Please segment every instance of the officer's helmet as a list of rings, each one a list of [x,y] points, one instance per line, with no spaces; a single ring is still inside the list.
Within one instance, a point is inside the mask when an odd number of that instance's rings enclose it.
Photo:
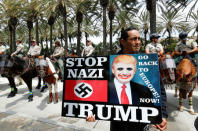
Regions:
[[[159,39],[157,38],[161,37],[156,33],[154,33],[150,35],[150,40],[154,39],[155,38]]]
[[[182,40],[186,39],[188,34],[185,32],[181,32],[179,35],[179,39]]]

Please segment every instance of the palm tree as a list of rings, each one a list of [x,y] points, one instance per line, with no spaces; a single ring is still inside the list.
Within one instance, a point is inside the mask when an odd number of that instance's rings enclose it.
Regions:
[[[194,31],[193,35],[194,35],[196,31],[197,35],[197,43],[198,41],[198,9],[195,13],[195,11],[190,14],[189,22],[190,20],[189,25],[191,25],[191,27]]]
[[[76,16],[76,20],[78,24],[78,31],[77,44],[77,55],[80,56],[80,49],[81,35],[81,24],[83,20],[83,13],[79,10],[77,10]]]
[[[144,44],[145,46],[147,43],[147,38],[146,40],[147,36],[148,32],[149,32],[150,22],[149,12],[147,11],[142,11],[137,17],[135,20],[136,25],[137,25],[139,30],[141,31],[139,32],[143,32],[145,41]]]
[[[108,16],[109,16],[110,24],[110,54],[111,54],[113,50],[112,47],[112,22],[115,16],[115,11],[114,6],[112,0],[110,2]]]
[[[109,1],[110,0],[100,0],[100,3],[103,8],[103,41],[104,53],[106,53],[106,35],[107,37],[106,28],[106,11]]]
[[[58,0],[58,4],[56,8],[57,12],[58,13],[63,17],[63,21],[64,31],[64,37],[65,45],[65,49],[68,49],[67,32],[67,8],[69,4],[70,3],[66,0]]]
[[[54,22],[55,24],[56,17],[54,12],[51,12],[51,14],[49,18],[48,19],[48,23],[50,26],[50,53],[52,53],[52,43],[53,45],[52,40],[53,26]]]
[[[6,19],[7,21],[10,33],[10,51],[12,52],[14,52],[12,51],[16,49],[16,43],[15,45],[16,37],[16,27],[18,24],[18,20],[21,14],[22,14],[20,9],[21,9],[22,6],[20,2],[11,0],[4,0],[6,1],[2,1],[0,4],[1,9],[1,13],[2,17]]]
[[[150,31],[151,33],[155,33],[156,31],[156,0],[146,0],[147,8],[148,12],[149,10],[150,16]]]
[[[158,23],[159,31],[160,29],[163,33],[164,35],[167,31],[168,32],[169,40],[169,44],[172,42],[170,42],[171,40],[171,33],[175,31],[175,32],[179,29],[183,22],[183,17],[180,16],[182,16],[179,12],[178,10],[173,10],[175,9],[170,10],[162,9],[162,14],[159,18],[158,16],[159,20]]]

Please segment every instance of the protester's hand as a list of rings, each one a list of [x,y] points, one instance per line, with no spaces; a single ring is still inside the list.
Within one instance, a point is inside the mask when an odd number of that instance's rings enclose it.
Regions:
[[[95,115],[90,115],[92,116],[88,116],[86,119],[86,121],[91,122],[95,122],[96,120],[95,119]]]
[[[159,124],[153,125],[153,127],[160,130],[161,131],[165,131],[163,130],[167,129],[167,120],[164,118],[162,118],[162,122]]]

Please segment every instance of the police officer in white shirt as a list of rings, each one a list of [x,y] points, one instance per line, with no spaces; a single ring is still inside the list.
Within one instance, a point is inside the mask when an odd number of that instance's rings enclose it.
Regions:
[[[164,53],[163,46],[159,43],[158,42],[158,38],[160,37],[157,33],[153,33],[153,35],[152,33],[150,37],[151,43],[147,44],[145,48],[145,53],[149,54],[150,53],[158,53],[158,55],[162,55]]]
[[[29,57],[36,57],[40,55],[41,49],[39,45],[37,45],[35,40],[32,40],[31,43],[33,45],[31,45],[27,54]]]
[[[193,63],[194,64],[196,64],[195,59],[195,53],[197,53],[198,51],[197,43],[193,40],[191,39],[187,39],[187,35],[189,35],[185,32],[181,32],[179,35],[179,37],[180,41],[177,44],[175,48],[175,54],[181,56],[178,61],[181,61],[179,60],[183,59],[184,56],[188,57]]]
[[[56,40],[55,43],[55,49],[53,53],[50,57],[56,59],[59,65],[58,65],[60,68],[62,78],[63,80],[64,72],[64,66],[63,62],[62,57],[64,54],[64,48],[61,46],[60,41]]]
[[[87,40],[87,45],[83,50],[81,54],[82,57],[87,56],[91,56],[94,50],[94,48],[91,43],[91,41]]]
[[[21,40],[17,40],[16,43],[17,47],[16,51],[11,54],[11,56],[17,56],[21,58],[24,56],[24,45],[20,42],[23,42]]]

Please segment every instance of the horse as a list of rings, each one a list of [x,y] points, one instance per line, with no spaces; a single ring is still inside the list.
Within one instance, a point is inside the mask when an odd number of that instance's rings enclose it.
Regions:
[[[44,58],[46,57],[39,57],[39,59],[37,63],[36,64],[37,71],[40,77],[43,78],[43,79],[47,84],[49,91],[49,95],[48,99],[49,98],[47,103],[49,104],[52,103],[53,96],[52,91],[52,85],[54,85],[54,89],[55,95],[54,103],[57,103],[58,101],[58,94],[57,90],[58,84],[57,86],[58,77],[57,72],[56,72],[54,67],[49,58],[48,57]]]
[[[164,54],[159,57],[159,65],[160,69],[159,67],[161,77],[164,85],[167,85],[173,87],[171,86],[175,86],[176,78],[175,79],[176,66],[175,62],[173,58],[174,53],[173,52],[171,53],[167,52],[169,53]]]
[[[34,61],[35,60],[27,59],[23,59],[16,56],[12,57],[8,55],[1,55],[0,58],[0,73],[3,77],[7,77],[11,88],[11,92],[9,93],[8,98],[13,97],[17,94],[17,90],[16,85],[14,79],[14,77],[19,76],[22,78],[28,87],[29,91],[28,102],[33,101],[32,84],[32,78],[37,77],[36,67],[34,65],[32,61]],[[40,87],[40,80],[39,82],[37,87]]]
[[[192,103],[192,99],[193,91],[196,87],[196,77],[197,75],[196,68],[193,64],[190,59],[186,58],[184,58],[178,65],[176,69],[176,82],[179,87],[179,109],[182,113],[183,109],[183,99],[186,99],[187,94],[188,95],[189,101],[190,110],[190,114],[194,115],[195,114]]]

